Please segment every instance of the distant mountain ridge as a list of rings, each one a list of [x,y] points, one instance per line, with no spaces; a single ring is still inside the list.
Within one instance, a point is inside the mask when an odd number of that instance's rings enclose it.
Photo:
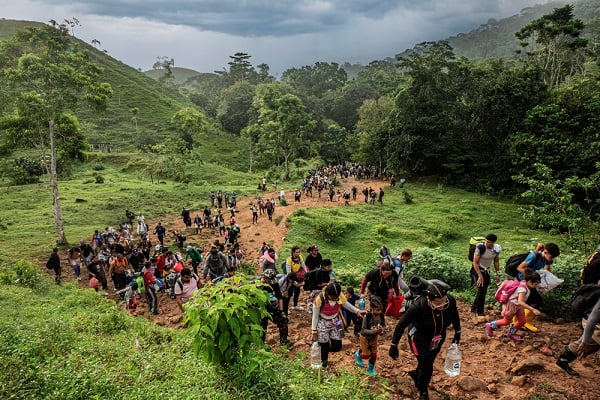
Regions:
[[[518,14],[499,20],[492,19],[467,33],[462,33],[446,38],[457,56],[462,56],[474,61],[489,58],[516,59],[515,51],[521,48],[515,33],[530,22],[552,12],[556,8],[560,8],[567,4],[574,4],[574,15],[586,24],[585,37],[597,36],[600,29],[600,2],[596,0],[576,0],[572,1],[560,0],[555,0],[544,4],[540,4],[522,9]],[[415,51],[419,51],[420,46],[416,45],[412,48],[396,54],[396,57],[405,58]]]

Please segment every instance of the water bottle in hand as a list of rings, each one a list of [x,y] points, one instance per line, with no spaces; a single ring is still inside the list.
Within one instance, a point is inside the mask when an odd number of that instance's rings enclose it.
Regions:
[[[460,372],[462,358],[461,353],[456,343],[452,343],[448,349],[446,353],[444,370],[447,375],[452,376],[459,376]]]
[[[311,367],[315,369],[318,369],[322,367],[321,358],[321,352],[319,344],[316,340],[315,342],[312,343],[310,350],[310,359]]]

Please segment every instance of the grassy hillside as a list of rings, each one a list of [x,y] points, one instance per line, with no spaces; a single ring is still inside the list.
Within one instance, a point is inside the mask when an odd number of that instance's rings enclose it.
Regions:
[[[187,68],[176,67],[172,67],[171,71],[173,75],[173,84],[177,86],[183,85],[190,79],[198,76],[203,74],[203,73]],[[161,69],[153,69],[144,72],[144,74],[150,77],[155,80],[159,80],[163,75],[164,77],[165,70]]]
[[[173,86],[163,85],[145,74],[111,57],[105,53],[84,42],[78,43],[90,53],[92,60],[104,69],[101,79],[111,84],[114,93],[107,110],[99,115],[83,107],[75,113],[79,118],[82,128],[90,143],[110,143],[121,151],[131,151],[145,145],[159,143],[166,137],[178,135],[170,122],[173,115],[183,107],[196,107]],[[210,119],[206,131],[206,139],[199,145],[205,149],[202,160],[224,164],[234,168],[246,169],[247,165],[245,151],[240,150],[239,138],[221,132]],[[24,21],[0,20],[0,40],[7,39],[18,29],[39,23]]]

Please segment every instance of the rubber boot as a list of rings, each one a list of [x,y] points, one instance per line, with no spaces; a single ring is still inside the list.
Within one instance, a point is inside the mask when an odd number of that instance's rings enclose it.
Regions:
[[[578,354],[573,353],[567,348],[565,348],[556,361],[556,365],[558,366],[570,375],[575,376],[579,375],[579,373],[570,367],[569,363],[575,360]]]
[[[518,329],[514,327],[512,323],[509,327],[509,331],[507,332],[506,336],[512,340],[518,343],[522,342],[523,339],[518,335],[516,334],[517,330]]]
[[[491,321],[493,322],[487,323],[485,325],[486,332],[489,337],[493,337],[493,330],[496,329],[497,329],[496,321]]]
[[[376,374],[374,367],[374,364],[373,364],[369,362],[368,365],[367,371],[371,376],[375,376]]]
[[[530,310],[525,308],[524,313],[525,311],[525,315],[526,323],[522,327],[532,332],[538,332],[539,329],[532,324],[532,322],[535,318],[535,314]]]
[[[354,354],[356,364],[360,367],[363,367],[364,365],[364,363],[360,355],[360,350],[357,350]]]

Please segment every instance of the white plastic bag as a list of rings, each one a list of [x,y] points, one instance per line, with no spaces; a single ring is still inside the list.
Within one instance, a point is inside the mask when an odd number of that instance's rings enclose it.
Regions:
[[[558,286],[564,282],[564,280],[559,278],[550,272],[544,269],[541,269],[537,271],[541,278],[541,282],[536,289],[541,292],[551,290]]]

